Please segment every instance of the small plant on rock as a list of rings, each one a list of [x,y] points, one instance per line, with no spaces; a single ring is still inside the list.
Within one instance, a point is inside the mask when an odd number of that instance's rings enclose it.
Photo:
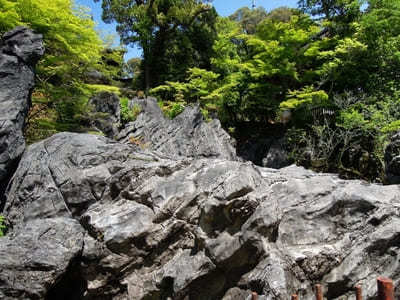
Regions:
[[[5,223],[5,219],[4,217],[0,215],[0,237],[4,236],[5,230],[6,228]]]

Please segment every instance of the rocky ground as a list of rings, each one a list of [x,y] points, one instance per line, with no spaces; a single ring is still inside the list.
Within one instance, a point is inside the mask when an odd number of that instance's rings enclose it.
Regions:
[[[204,122],[196,107],[190,108],[175,120],[154,119],[154,114],[158,114],[153,101],[136,100],[143,108],[137,120],[120,133],[119,142],[108,138],[89,134],[60,133],[27,148],[8,186],[2,214],[7,218],[9,229],[5,237],[0,238],[0,299],[115,299],[234,300],[249,299],[251,291],[256,291],[262,299],[289,299],[291,294],[298,293],[301,299],[314,300],[312,286],[322,282],[326,299],[355,299],[353,289],[356,284],[362,284],[365,299],[371,300],[376,298],[376,278],[381,275],[393,278],[396,288],[396,298],[400,297],[400,191],[399,185],[382,186],[359,181],[345,181],[332,174],[319,174],[294,166],[278,169],[263,168],[237,158],[231,140],[216,121],[210,124]],[[1,149],[9,147],[3,143]]]

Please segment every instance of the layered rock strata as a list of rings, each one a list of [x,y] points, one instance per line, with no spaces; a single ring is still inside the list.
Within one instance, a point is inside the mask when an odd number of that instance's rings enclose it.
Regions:
[[[261,299],[288,299],[294,291],[303,299],[313,299],[312,287],[316,282],[324,284],[326,299],[352,299],[354,285],[362,283],[365,299],[372,300],[376,294],[376,277],[380,275],[391,277],[399,288],[400,186],[380,186],[358,181],[346,181],[329,174],[318,174],[293,166],[277,170],[257,167],[252,164],[222,159],[171,159],[159,153],[142,150],[138,146],[118,143],[99,136],[63,133],[31,146],[25,154],[13,179],[4,213],[13,226],[9,236],[0,240],[0,267],[7,278],[0,280],[0,289],[4,299],[25,299],[32,294],[47,297],[62,294],[74,284],[81,287],[74,299],[245,299],[253,291],[259,292]],[[22,265],[23,253],[31,252],[35,249],[34,256]],[[14,255],[9,260],[5,252],[12,247]],[[69,239],[63,238],[66,230],[75,237]],[[40,233],[29,238],[31,228]],[[24,285],[14,285],[18,278],[23,279]],[[73,281],[70,274],[79,274],[78,279]]]
[[[236,155],[235,142],[221,127],[219,120],[213,120],[210,122],[205,122],[198,105],[187,107],[182,113],[172,120],[165,118],[155,98],[140,99],[136,98],[130,102],[130,107],[137,106],[142,110],[134,122],[129,123],[120,133],[117,137],[120,142],[137,144],[144,148],[160,152],[172,158],[186,157],[201,158],[217,158],[233,160],[238,160]]]

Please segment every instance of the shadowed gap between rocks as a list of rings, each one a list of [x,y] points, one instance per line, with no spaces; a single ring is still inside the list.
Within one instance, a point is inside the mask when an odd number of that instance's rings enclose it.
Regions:
[[[45,300],[79,300],[84,298],[84,294],[87,288],[87,284],[86,280],[82,277],[80,269],[80,258],[76,258],[71,262],[66,271],[61,277],[55,285],[50,289],[45,297]]]

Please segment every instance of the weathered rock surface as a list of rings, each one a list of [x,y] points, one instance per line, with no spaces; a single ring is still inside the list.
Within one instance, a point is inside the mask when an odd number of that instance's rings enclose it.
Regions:
[[[75,279],[69,271],[73,272],[76,267],[75,259],[80,257],[83,249],[84,231],[78,222],[72,219],[62,218],[52,218],[42,220],[38,219],[26,223],[23,228],[1,239],[0,244],[0,264],[1,268],[0,277],[0,298],[5,300],[12,299],[44,299],[46,295],[58,296],[50,299],[77,299],[75,296],[85,288],[84,285],[79,286],[79,276],[75,275]],[[75,284],[73,289],[64,289],[64,296],[57,291],[52,291],[52,287],[61,286],[62,283]]]
[[[22,27],[18,27],[3,36],[0,42],[0,208],[2,207],[1,203],[3,199],[4,190],[12,173],[15,169],[17,163],[25,148],[25,141],[23,135],[23,129],[25,121],[30,105],[30,97],[34,84],[34,66],[44,52],[42,36],[35,34],[29,29]]]
[[[109,78],[99,71],[94,69],[93,69],[86,72],[85,77],[85,82],[91,84],[100,84],[107,85],[111,83]]]
[[[67,253],[62,260],[50,250],[47,253],[51,268],[40,267],[42,279],[35,281],[30,279],[31,266],[22,264],[17,274],[22,278],[28,278],[15,294],[12,280],[0,279],[0,294],[13,293],[12,299],[37,299],[19,291],[28,291],[52,299],[49,295],[59,295],[75,284],[82,287],[73,299],[225,299],[249,299],[250,290],[258,292],[261,299],[289,299],[292,293],[297,292],[301,299],[313,300],[312,285],[322,282],[327,299],[354,299],[352,287],[362,283],[365,299],[373,300],[376,293],[376,276],[381,275],[393,278],[397,289],[396,297],[400,297],[400,187],[395,185],[389,186],[374,185],[359,181],[346,181],[329,174],[318,174],[293,166],[277,170],[257,167],[250,163],[220,159],[171,159],[135,146],[114,142],[103,137],[63,133],[29,147],[23,158],[10,187],[7,204],[4,213],[13,225],[10,236],[0,239],[0,251],[8,251],[13,247],[13,264],[4,252],[0,259],[0,270],[12,270],[21,260],[25,249],[37,249],[53,249],[73,238],[77,247],[63,246],[59,253]],[[33,235],[25,228],[46,227],[49,222],[57,222],[51,228],[52,238],[41,246],[41,233]],[[81,274],[77,283],[70,280],[53,280],[60,277],[63,272],[65,278],[71,278],[70,274]],[[63,239],[65,228],[76,231],[75,236],[71,233]],[[80,229],[85,232],[82,249]]]
[[[188,107],[182,113],[172,120],[166,119],[154,98],[140,99],[135,98],[131,101],[130,106],[139,105],[142,110],[135,121],[128,124],[125,129],[121,131],[117,138],[121,142],[138,144],[145,148],[157,151],[167,155],[172,158],[184,157],[205,158],[217,158],[233,160],[237,160],[234,142],[230,136],[221,128],[221,124],[218,120],[214,120],[208,123],[205,122],[198,106]]]
[[[384,155],[385,163],[385,167],[386,179],[387,183],[392,184],[400,184],[400,131],[398,133],[392,136],[390,143],[385,150],[385,157]]]
[[[120,115],[120,101],[119,97],[115,94],[110,92],[101,92],[96,94],[89,100],[89,104],[92,108],[93,118],[93,126],[99,130],[104,133],[104,135],[110,138],[113,138],[117,135],[121,120]]]

